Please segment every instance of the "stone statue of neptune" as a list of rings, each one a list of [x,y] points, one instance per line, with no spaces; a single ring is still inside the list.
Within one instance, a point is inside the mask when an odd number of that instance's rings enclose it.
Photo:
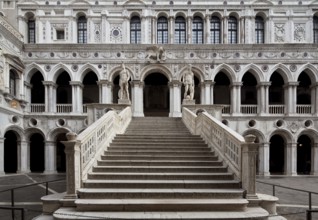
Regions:
[[[190,63],[188,66],[188,70],[186,72],[183,76],[183,77],[182,81],[185,87],[184,98],[184,99],[189,100],[193,100],[194,96],[194,75],[191,69],[192,69],[192,65]]]

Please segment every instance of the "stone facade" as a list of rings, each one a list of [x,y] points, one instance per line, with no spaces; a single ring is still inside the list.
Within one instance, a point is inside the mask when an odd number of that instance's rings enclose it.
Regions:
[[[318,83],[317,45],[318,41],[317,17],[318,4],[311,1],[268,1],[264,0],[248,1],[185,1],[143,1],[139,0],[121,1],[67,1],[22,0],[1,2],[0,33],[1,56],[0,61],[0,121],[2,125],[0,129],[0,173],[37,171],[50,173],[65,170],[65,155],[61,143],[65,138],[65,133],[71,131],[78,133],[87,127],[87,105],[91,103],[118,104],[119,76],[123,62],[130,75],[130,98],[134,116],[163,115],[180,118],[184,87],[181,80],[190,63],[195,77],[195,92],[196,108],[215,104],[223,105],[222,122],[243,135],[254,134],[261,145],[258,155],[259,159],[257,168],[260,175],[281,174],[291,175],[304,174],[318,175]],[[154,45],[161,49],[159,53],[153,52]]]

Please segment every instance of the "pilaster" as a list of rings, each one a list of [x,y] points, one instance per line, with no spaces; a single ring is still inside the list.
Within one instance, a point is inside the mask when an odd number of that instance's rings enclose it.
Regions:
[[[259,149],[259,168],[259,175],[264,176],[268,176],[270,175],[269,170],[269,160],[270,150],[269,152],[270,143],[266,142],[268,143],[261,143]]]
[[[107,80],[101,80],[97,82],[97,83],[99,87],[99,96],[100,98],[99,102],[103,104],[111,104],[112,102],[112,93],[113,83]]]
[[[52,141],[46,141],[45,144],[45,168],[44,173],[48,174],[52,174],[57,173],[56,166],[56,142]]]
[[[288,143],[286,147],[285,162],[285,173],[286,175],[295,176],[297,175],[297,143]]]
[[[318,174],[318,143],[314,143],[312,146],[311,161],[311,175],[313,175],[317,176]],[[1,145],[1,141],[0,143]]]
[[[70,85],[72,86],[72,112],[75,113],[82,113],[83,111],[83,101],[82,92],[83,86],[82,82],[78,81],[70,81]]]
[[[241,90],[242,82],[233,82],[231,86],[231,113],[234,115],[240,114],[241,112],[240,107],[241,109]]]
[[[26,173],[30,172],[30,143],[27,141],[20,141],[17,143],[18,153],[18,168],[17,172],[20,173]]]
[[[144,117],[144,113],[143,98],[143,91],[144,83],[138,80],[133,80],[135,81],[130,81],[132,88],[132,105],[133,117]]]
[[[45,112],[50,113],[56,112],[56,89],[57,85],[52,81],[43,81],[43,84],[45,88]]]
[[[182,116],[181,109],[181,88],[182,84],[180,81],[176,80],[175,81],[171,81],[168,85],[170,90],[170,110],[169,117],[180,117]]]
[[[4,169],[4,138],[0,138],[0,176],[5,174]]]

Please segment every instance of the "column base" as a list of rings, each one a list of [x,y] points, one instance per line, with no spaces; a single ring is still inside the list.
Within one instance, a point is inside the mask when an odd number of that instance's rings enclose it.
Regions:
[[[311,174],[309,175],[318,176],[318,171],[314,171],[309,173]],[[1,173],[0,172],[0,174],[1,174]]]
[[[169,117],[182,117],[182,113],[180,112],[171,112],[173,113],[169,113]]]
[[[25,170],[21,171],[17,171],[16,173],[18,174],[31,173],[31,170]]]
[[[145,113],[139,112],[133,112],[132,116],[135,117],[145,117],[144,114]]]
[[[58,172],[56,171],[51,170],[53,171],[49,170],[46,170],[48,171],[44,171],[43,174],[58,174]]]
[[[5,172],[2,172],[1,170],[0,175],[1,176],[5,175]]]
[[[270,172],[259,172],[258,176],[270,176]]]

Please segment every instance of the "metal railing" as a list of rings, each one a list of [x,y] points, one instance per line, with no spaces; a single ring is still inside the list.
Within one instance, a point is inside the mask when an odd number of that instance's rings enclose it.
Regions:
[[[256,105],[241,105],[241,113],[244,114],[257,114],[258,108],[257,110],[258,106]]]
[[[294,188],[280,185],[269,183],[264,182],[257,180],[255,181],[258,183],[259,183],[272,186],[272,195],[275,196],[276,196],[276,188],[281,188],[285,189],[292,190],[305,193],[308,193],[308,210],[306,210],[306,216],[307,220],[312,220],[312,213],[314,212],[318,212],[318,210],[312,210],[312,196],[313,194],[318,195],[318,192],[314,192],[306,190]]]
[[[34,113],[38,113],[45,112],[45,104],[41,104],[37,103],[39,104],[32,103],[31,106],[31,112]]]
[[[18,207],[14,207],[15,205],[15,190],[34,186],[39,185],[45,184],[45,195],[48,195],[49,193],[49,183],[63,181],[65,181],[65,179],[58,179],[56,180],[46,181],[34,183],[28,184],[21,186],[3,190],[0,191],[0,193],[9,192],[10,190],[10,196],[11,206],[0,206],[0,210],[1,209],[11,210],[11,214],[12,220],[16,219],[15,218],[15,210],[20,210],[21,212],[21,219],[24,220],[25,210],[25,208]]]
[[[272,114],[284,114],[285,112],[285,105],[269,105],[269,113]]]
[[[311,111],[312,108],[311,105],[298,105],[297,104],[296,109],[297,114],[309,114],[313,113]]]

